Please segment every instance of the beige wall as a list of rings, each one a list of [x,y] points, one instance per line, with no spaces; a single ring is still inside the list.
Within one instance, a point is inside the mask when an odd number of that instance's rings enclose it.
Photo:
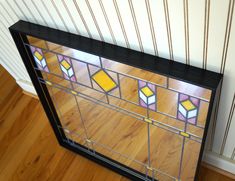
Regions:
[[[204,159],[208,162],[235,173],[235,162],[234,158],[235,154],[235,143],[234,139],[235,135],[235,118],[234,114],[235,100],[235,22],[233,13],[235,0],[128,0],[53,0],[20,0],[0,0],[0,62],[15,78],[18,84],[27,91],[34,92],[31,82],[7,29],[11,25],[20,19],[67,31],[103,41],[171,59],[177,61],[214,71],[224,73],[224,77],[223,86],[217,120],[211,126],[210,133],[207,144],[207,150]]]

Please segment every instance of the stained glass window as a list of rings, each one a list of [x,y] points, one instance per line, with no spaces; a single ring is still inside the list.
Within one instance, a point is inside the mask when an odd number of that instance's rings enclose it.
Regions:
[[[195,176],[195,167],[184,168],[185,163],[188,158],[192,159],[196,162],[199,157],[190,157],[194,154],[199,155],[200,145],[202,142],[202,136],[201,132],[204,130],[207,113],[204,108],[209,106],[211,92],[205,89],[160,75],[122,64],[105,58],[47,42],[48,49],[31,44],[29,44],[38,66],[34,68],[43,72],[43,77],[40,81],[47,85],[62,122],[60,129],[64,131],[70,144],[79,143],[94,151],[105,155],[116,161],[117,161],[150,177],[161,180],[173,180],[182,179]],[[184,149],[189,146],[189,141],[192,142],[192,147],[194,151],[190,153]],[[44,68],[48,61],[52,71],[51,72]],[[35,54],[35,49],[39,52]],[[200,107],[201,103],[204,107]]]
[[[27,36],[27,41],[23,39],[24,51],[27,51],[28,61],[25,57],[26,64],[33,74],[36,87],[43,102],[48,109],[45,109],[60,143],[68,148],[81,152],[97,160],[137,178],[144,180],[194,180],[202,145],[204,140],[203,136],[206,128],[206,122],[213,98],[213,89],[202,85],[198,82],[184,81],[184,77],[175,76],[181,71],[182,66],[177,66],[177,70],[173,68],[176,72],[170,72],[172,64],[168,62],[166,63],[152,62],[153,58],[148,55],[136,56],[136,52],[132,54],[130,50],[126,51],[119,47],[117,53],[114,49],[86,39],[85,43],[81,45],[79,41],[85,37],[80,37],[75,40],[69,34],[70,38],[61,40],[59,36],[52,42],[31,36]],[[68,47],[53,42],[65,42]],[[167,70],[164,65],[169,63]],[[43,36],[39,32],[38,36]],[[70,48],[75,46],[76,49]]]
[[[40,70],[45,70],[43,71],[49,72],[49,71],[46,60],[44,57],[43,53],[41,49],[36,47],[30,46],[31,51],[33,55],[35,61],[37,65]]]
[[[60,63],[60,67],[63,73],[64,78],[75,82],[76,80],[76,79],[72,65],[70,58],[67,57],[62,55],[57,55],[58,59]]]

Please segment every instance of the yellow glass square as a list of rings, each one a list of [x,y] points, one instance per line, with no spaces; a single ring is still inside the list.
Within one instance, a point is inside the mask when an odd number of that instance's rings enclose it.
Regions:
[[[75,95],[77,95],[77,92],[76,92],[72,90],[71,93]]]
[[[68,70],[71,66],[70,66],[66,60],[63,60],[61,63],[64,68]]]
[[[103,90],[107,92],[111,90],[117,86],[117,85],[105,71],[101,70],[97,72],[92,76],[92,78]]]
[[[52,85],[52,83],[48,81],[46,81],[46,84],[51,85]]]
[[[190,110],[192,110],[196,108],[192,103],[190,100],[187,100],[181,103],[184,107],[185,109],[189,111]]]
[[[144,95],[148,97],[153,95],[154,94],[153,91],[148,87],[146,86],[141,89],[141,90],[144,94]]]
[[[185,132],[182,132],[181,130],[180,134],[185,137],[189,137],[189,134]]]
[[[35,51],[34,55],[37,59],[41,61],[43,58],[43,56],[37,51]]]
[[[146,121],[144,122],[152,123],[152,120],[151,120],[147,118],[143,119]]]

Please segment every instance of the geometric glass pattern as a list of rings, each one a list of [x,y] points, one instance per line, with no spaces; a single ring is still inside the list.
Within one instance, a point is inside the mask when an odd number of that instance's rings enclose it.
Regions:
[[[146,108],[147,107],[152,110],[155,111],[156,109],[156,92],[155,87],[154,85],[150,83],[146,83],[145,81],[138,80],[138,87],[139,91],[138,89],[139,95],[139,103],[141,106]]]
[[[179,119],[190,123],[196,125],[199,107],[199,99],[193,97],[180,93],[179,94],[179,100],[178,105],[177,118]]]
[[[70,58],[66,57],[67,56],[57,55],[58,59],[60,63],[60,67],[63,73],[64,78],[68,80],[70,80],[74,82],[76,82],[76,78],[74,72]]]
[[[30,46],[31,51],[33,55],[33,56],[38,68],[41,70],[43,70],[47,72],[49,72],[49,71],[46,61],[45,56],[44,58],[43,53],[41,49],[39,48],[35,48],[37,47]]]
[[[170,180],[193,180],[200,160],[201,147],[204,143],[205,137],[203,132],[207,130],[205,126],[211,113],[217,87],[220,81],[217,74],[193,68],[174,62],[174,65],[164,59],[146,56],[123,48],[112,46],[75,35],[71,35],[60,31],[23,22],[16,26],[12,25],[12,33],[20,52],[25,57],[23,60],[31,75],[37,91],[58,139],[61,145],[91,158],[133,178],[132,180],[157,180],[161,181]],[[38,49],[47,40],[50,47],[44,46]],[[65,85],[65,80],[69,80],[71,86]],[[27,58],[27,53],[32,53],[31,58]],[[28,35],[37,35],[37,38]],[[24,46],[31,47],[26,50]],[[37,73],[43,70],[43,74]]]
[[[101,69],[92,75],[92,79],[96,82],[99,87],[106,92],[110,92],[111,91],[117,87],[117,84],[107,72],[102,69]]]

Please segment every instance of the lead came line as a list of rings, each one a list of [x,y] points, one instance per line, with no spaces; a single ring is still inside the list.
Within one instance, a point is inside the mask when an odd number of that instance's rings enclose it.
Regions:
[[[27,55],[28,59],[30,63],[30,65],[29,65],[31,69],[34,74],[35,77],[38,78],[38,79],[35,79],[39,82],[37,82],[39,86],[39,89],[42,90],[42,94],[43,94],[42,96],[46,102],[46,103],[48,106],[50,110],[49,111],[53,114],[51,114],[53,118],[53,119],[55,122],[57,124],[56,116],[55,116],[53,111],[48,100],[46,95],[41,84],[39,79],[37,75],[37,73],[35,69],[34,70],[34,66],[31,59],[29,55],[29,53],[27,49],[25,44],[23,43],[22,44],[24,49]],[[20,33],[19,35],[21,42],[24,42],[23,38],[22,37]],[[60,131],[58,127],[59,126],[56,126],[56,127],[60,134]],[[44,82],[43,82],[44,84],[46,83]],[[57,113],[56,114],[57,116]]]
[[[187,137],[183,136],[183,139],[181,152],[180,163],[178,175],[178,180],[181,180],[181,174],[182,170],[183,160],[184,153],[185,143],[186,138]],[[185,120],[184,129],[184,133],[186,133],[187,129],[187,119]],[[180,96],[178,93],[178,102],[180,99],[179,100]],[[188,116],[188,111],[186,116],[187,118]]]
[[[134,112],[129,111],[123,108],[116,106],[112,104],[107,104],[107,103],[102,101],[98,99],[96,99],[87,95],[82,93],[83,92],[77,92],[76,90],[77,95],[87,100],[91,101],[95,103],[114,110],[123,112],[132,117],[141,121],[144,121],[145,119],[145,117]],[[153,125],[161,128],[176,134],[178,134],[183,131],[179,129],[163,123],[157,121],[157,120],[150,119],[148,120],[153,121]],[[60,85],[58,85],[53,82],[53,86],[62,90],[63,91],[67,92],[67,93],[71,94],[72,89],[67,88]],[[197,142],[201,143],[201,138],[191,133],[189,133],[189,139],[193,140]],[[43,83],[44,83],[43,79],[38,79]],[[168,128],[163,128],[166,127]],[[46,71],[45,73],[47,73]]]
[[[100,90],[94,88],[93,84],[93,82],[90,83],[92,83],[92,87],[90,87],[84,84],[77,82],[73,82],[73,83],[83,86],[87,88],[93,88],[93,90],[97,91],[98,92],[103,94],[104,92]],[[114,98],[119,98],[121,100],[125,101],[134,105],[135,105],[139,106],[140,105],[136,103],[125,99],[120,97],[115,96],[115,95],[110,94],[108,95]],[[170,115],[166,113],[161,112],[157,110],[154,112],[156,112],[162,115],[167,116],[171,118],[178,120],[176,121],[181,121],[182,123],[182,120],[177,119],[177,117]],[[52,73],[50,73],[47,72],[45,73],[50,74],[57,77],[62,78],[64,78],[56,74]],[[203,129],[205,128],[197,125],[194,125],[194,126],[199,128]],[[44,70],[41,70],[39,71],[46,72]],[[40,69],[34,68],[38,70]],[[71,81],[69,80],[65,79],[68,81]],[[201,101],[203,101],[202,99]],[[191,124],[190,122],[189,124]]]
[[[90,139],[89,135],[88,137],[87,129],[85,125],[85,122],[81,112],[80,105],[79,107],[78,101],[76,97],[76,95],[74,95],[75,100],[77,105],[77,108],[79,112],[81,119],[84,129],[86,136],[87,139]],[[74,60],[70,59],[71,66],[75,77],[76,77],[75,72],[75,71],[72,61]],[[75,89],[73,85],[72,81],[69,81],[71,85],[72,90],[76,91],[75,90]],[[59,64],[60,64],[59,59],[57,59]]]
[[[114,153],[118,154],[126,158],[132,160],[130,161],[135,161],[135,162],[144,166],[146,166],[145,164],[139,161],[134,159],[127,155],[123,154],[120,153],[107,146],[100,143],[96,142],[91,139],[90,140],[91,142],[98,145],[103,147]],[[153,169],[156,171],[169,177],[173,178],[175,178],[171,176],[166,173],[164,173],[164,172],[157,169]],[[45,80],[44,82],[43,79],[39,79],[40,83],[45,84]],[[69,130],[69,133],[74,134],[76,134],[66,128],[65,129]],[[78,96],[84,98],[84,97],[79,94],[74,96]],[[55,87],[59,89],[61,88],[57,87]],[[64,90],[62,90],[66,92],[68,91]],[[67,93],[71,94],[70,92]],[[79,136],[78,133],[77,136]]]
[[[157,113],[170,117],[174,119],[176,119],[182,122],[182,120],[177,119],[177,117],[161,112],[157,110],[156,111]],[[113,95],[109,95],[116,98],[120,98],[120,99],[133,104],[139,106],[139,104],[135,103],[125,99],[123,99],[119,97]],[[75,83],[89,88],[90,88],[90,87],[80,83],[76,82]],[[104,92],[97,90],[99,89],[93,89],[99,92],[103,93]],[[59,77],[61,76],[55,75],[57,74],[49,73],[52,74]],[[202,128],[204,128],[197,125],[195,125],[197,127]],[[90,63],[85,62],[84,63],[88,64]],[[107,100],[108,102],[108,98],[106,95]],[[71,58],[71,59],[76,60],[76,59]],[[113,70],[113,72],[117,74],[117,72],[114,72]],[[69,56],[66,57],[70,58]],[[140,79],[135,79],[138,80]],[[177,90],[176,92],[178,93]],[[48,52],[50,52],[49,50]],[[58,53],[57,55],[59,55]],[[62,56],[64,56],[63,54]],[[79,59],[78,61],[80,61]],[[94,64],[93,66],[95,66]],[[102,64],[101,65],[102,67]]]

